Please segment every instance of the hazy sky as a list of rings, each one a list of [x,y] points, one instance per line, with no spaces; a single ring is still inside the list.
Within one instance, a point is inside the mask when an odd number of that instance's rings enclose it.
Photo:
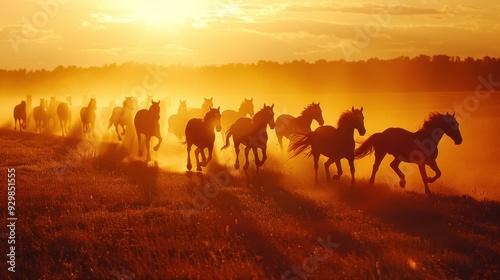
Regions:
[[[500,1],[496,0],[358,1],[295,1],[279,0],[257,1],[229,0],[141,0],[0,0],[0,68],[44,68],[51,69],[59,65],[71,65],[86,66],[131,61],[164,64],[218,64],[232,62],[255,62],[259,60],[288,61],[298,59],[313,61],[321,59],[333,60],[337,59],[356,60],[373,57],[388,58],[406,56],[442,54],[479,57],[500,55]]]

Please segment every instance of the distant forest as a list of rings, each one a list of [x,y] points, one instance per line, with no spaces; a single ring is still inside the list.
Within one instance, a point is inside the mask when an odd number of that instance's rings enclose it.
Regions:
[[[0,70],[0,89],[2,93],[45,95],[49,92],[53,95],[82,94],[97,95],[105,93],[125,95],[144,92],[151,95],[188,94],[196,93],[207,96],[222,93],[244,94],[261,93],[284,94],[288,92],[325,92],[329,91],[354,92],[379,92],[383,91],[404,92],[443,91],[474,91],[479,84],[478,77],[482,76],[486,78],[491,75],[494,81],[500,81],[500,58],[485,57],[481,59],[455,57],[444,55],[420,55],[412,58],[406,56],[388,60],[374,59],[352,62],[319,60],[313,63],[302,60],[281,63],[269,61],[262,61],[248,64],[240,63],[220,65],[194,66],[162,66],[136,63],[110,64],[98,67],[60,66],[52,70]]]

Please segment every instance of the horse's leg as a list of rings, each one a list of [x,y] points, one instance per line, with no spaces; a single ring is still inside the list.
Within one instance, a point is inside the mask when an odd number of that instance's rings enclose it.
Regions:
[[[204,148],[200,148],[200,151],[202,159],[200,163],[200,166],[206,166],[206,163],[207,159],[205,154],[205,150]]]
[[[332,178],[330,176],[329,168],[332,163],[334,162],[333,158],[329,157],[325,163],[324,164],[325,171],[326,175],[326,181],[329,182],[330,182]]]
[[[435,172],[435,176],[431,178],[430,176],[427,180],[428,183],[432,183],[436,181],[441,175],[441,172],[437,165],[436,161],[435,160],[431,160],[433,161],[427,163],[431,169]]]
[[[313,157],[314,167],[315,176],[314,180],[317,185],[319,182],[317,174],[318,173],[319,163],[318,164],[319,160],[320,153],[316,153],[314,152],[312,153]]]
[[[63,122],[60,118],[60,124],[62,136],[64,137],[65,133],[64,132]]]
[[[240,143],[235,141],[234,140],[234,144],[236,156],[234,157],[236,157],[234,167],[235,169],[239,169],[239,162],[238,158],[240,150],[239,147]]]
[[[147,135],[146,138],[146,149],[147,153],[146,160],[147,162],[151,161],[150,152],[150,145],[151,137],[152,137],[151,135]]]
[[[374,183],[376,174],[382,161],[386,154],[385,152],[382,152],[378,150],[376,150],[375,153],[375,161],[373,165],[372,172],[371,176],[369,180],[369,184],[373,185]]]
[[[283,153],[283,145],[282,141],[283,137],[283,134],[277,131],[276,132],[280,148],[282,153]]]
[[[141,134],[139,130],[137,129],[136,128],[136,132],[138,140],[138,156],[141,157],[142,157],[141,141]]]
[[[404,188],[406,183],[405,178],[405,176],[399,168],[399,165],[401,162],[402,161],[397,158],[393,158],[395,159],[390,163],[391,168],[395,171],[400,179],[400,181],[399,183],[401,188]]]
[[[122,132],[121,135],[125,135],[126,133],[125,127],[124,124],[120,124],[121,128],[122,128]]]
[[[115,130],[118,137],[118,140],[121,141],[122,141],[122,139],[119,132],[118,125],[117,123],[114,123]]]
[[[355,184],[355,173],[354,158],[349,158],[348,161],[350,167],[351,177],[351,186],[352,188]]]
[[[190,155],[192,144],[193,143],[187,142],[187,169],[190,170],[192,169],[191,158],[190,160]]]
[[[15,132],[17,129],[17,119],[15,119]]]
[[[263,165],[267,158],[267,146],[265,145],[261,148],[262,154],[262,158],[259,162],[258,166],[260,167],[263,166]]]
[[[248,170],[249,166],[249,153],[251,149],[251,147],[250,146],[246,146],[244,152],[245,156],[245,160],[246,160],[243,168],[244,170]]]
[[[431,195],[431,193],[428,187],[428,180],[425,167],[425,164],[421,164],[420,166],[419,164],[419,170],[424,184],[425,190],[426,195]]]
[[[159,148],[162,142],[162,139],[160,131],[158,130],[155,135],[155,136],[158,140],[157,146],[156,144],[153,149],[154,151],[158,151]]]
[[[207,148],[208,150],[208,157],[204,162],[202,166],[204,167],[208,165],[208,164],[212,159],[213,145],[212,145]]]
[[[195,151],[195,156],[196,160],[197,168],[196,170],[198,171],[202,171],[200,164],[200,162],[199,158],[200,152],[203,153],[203,152],[198,146]]]
[[[337,174],[333,176],[332,175],[332,179],[337,180],[339,180],[341,176],[343,173],[343,171],[341,165],[340,159],[337,159],[336,161],[335,159],[335,163],[337,168]]]

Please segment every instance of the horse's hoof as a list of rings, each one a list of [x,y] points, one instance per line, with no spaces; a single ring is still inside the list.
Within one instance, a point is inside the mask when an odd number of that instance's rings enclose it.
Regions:
[[[335,180],[339,180],[340,179],[340,175],[335,175],[331,177],[333,178],[331,179]]]
[[[235,164],[234,167],[235,169],[239,169],[239,164]]]
[[[431,193],[429,189],[427,189],[426,188],[425,193],[427,196],[431,196]]]
[[[187,169],[190,170],[192,169],[192,164],[189,163],[187,166]]]
[[[198,165],[196,170],[198,171],[202,171],[202,168],[199,166]]]
[[[244,171],[248,170],[249,166],[248,164],[245,164],[243,168],[243,170],[246,170]]]
[[[372,186],[374,185],[374,180],[369,180],[368,184]]]
[[[156,146],[153,148],[154,151],[158,151],[159,147],[160,146]]]
[[[400,180],[399,184],[401,188],[405,188],[406,182],[403,178],[402,180]]]
[[[435,182],[436,179],[429,177],[428,176],[427,181],[428,183],[432,183]]]

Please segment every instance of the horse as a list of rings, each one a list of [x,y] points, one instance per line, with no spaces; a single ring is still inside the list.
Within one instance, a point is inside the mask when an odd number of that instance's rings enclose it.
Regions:
[[[327,182],[334,180],[339,180],[343,172],[340,161],[343,158],[347,159],[350,167],[351,177],[351,187],[355,184],[354,150],[355,146],[354,135],[355,128],[362,137],[366,132],[364,125],[363,107],[356,109],[352,106],[352,110],[348,110],[342,113],[337,124],[337,128],[328,125],[319,127],[313,131],[308,133],[299,133],[292,136],[293,141],[289,147],[289,151],[293,153],[291,159],[307,149],[311,149],[306,156],[313,156],[315,175],[315,183],[319,182],[317,174],[319,165],[318,162],[321,154],[329,158],[324,164]],[[330,178],[329,166],[335,162],[337,169],[337,174]]]
[[[71,115],[72,117],[71,108],[71,103],[59,103],[57,107],[57,113],[59,120],[61,129],[61,133],[63,137],[68,134],[68,127],[71,127]],[[72,101],[69,98],[68,101]]]
[[[186,126],[185,131],[187,147],[187,169],[191,170],[192,166],[190,156],[191,148],[192,144],[196,146],[195,155],[197,167],[196,171],[201,171],[202,167],[206,167],[211,160],[215,137],[214,126],[218,133],[221,131],[221,120],[220,107],[216,109],[212,109],[207,113],[205,115],[203,119],[197,119],[197,118],[189,120]],[[208,149],[208,158],[205,156],[204,148]],[[201,152],[202,160],[200,163],[199,156]]]
[[[133,103],[132,98],[126,97],[122,104],[122,107],[115,107],[112,112],[108,125],[107,129],[114,125],[119,141],[122,141],[119,131],[118,126],[122,126],[122,133],[121,135],[125,135],[125,126],[129,127],[132,123],[132,119]]]
[[[17,130],[17,124],[19,121],[19,127],[20,131],[21,131],[26,128],[26,122],[27,118],[26,111],[26,101],[21,101],[21,103],[15,106],[13,114],[14,115],[15,125],[15,130]]]
[[[213,107],[213,97],[209,99],[208,98],[204,98],[204,101],[200,108],[192,108],[188,110],[189,118],[187,119],[198,118],[203,118],[206,113]]]
[[[135,126],[139,144],[139,151],[138,153],[139,157],[142,157],[141,141],[141,134],[144,134],[146,138],[146,150],[147,152],[146,161],[151,161],[150,152],[150,141],[152,136],[155,136],[158,140],[158,144],[153,148],[154,152],[158,150],[162,141],[159,122],[160,116],[160,107],[159,105],[160,101],[156,102],[152,101],[152,104],[149,109],[142,109],[137,112],[135,116],[134,121]]]
[[[47,124],[47,115],[46,102],[44,98],[40,98],[40,105],[33,108],[33,117],[35,121],[36,127],[36,132],[38,133],[42,133],[42,130],[45,129],[45,125]]]
[[[92,137],[95,125],[96,113],[95,114],[96,106],[96,100],[95,98],[91,98],[89,102],[87,107],[85,107],[81,108],[80,113],[81,120],[83,128],[83,134],[87,134],[87,132],[90,132]]]
[[[311,124],[313,120],[316,120],[321,127],[324,123],[321,107],[319,102],[315,103],[313,103],[304,108],[299,117],[294,117],[290,115],[286,114],[280,115],[276,120],[276,128],[275,130],[280,147],[280,148],[283,153],[283,145],[282,141],[283,137],[284,137],[290,140],[291,134],[303,133],[307,133],[311,131]]]
[[[52,131],[55,129],[58,117],[57,112],[58,103],[61,103],[56,101],[56,97],[52,96],[50,99],[47,109],[47,125],[50,131]]]
[[[406,184],[405,176],[398,167],[401,162],[417,163],[424,184],[426,196],[431,194],[427,183],[433,183],[441,176],[441,172],[438,167],[436,161],[438,153],[437,146],[443,135],[445,134],[455,141],[455,145],[460,145],[463,141],[455,115],[437,113],[433,111],[424,122],[421,128],[415,132],[411,132],[401,128],[389,128],[380,133],[375,133],[367,139],[355,150],[354,154],[357,159],[362,158],[374,152],[375,154],[375,159],[369,183],[374,184],[376,174],[380,164],[386,154],[390,154],[394,156],[394,160],[390,163],[391,168],[395,171],[400,180],[399,183],[400,187],[404,188]],[[426,172],[426,165],[430,167],[435,173],[435,177],[427,177]]]
[[[226,133],[226,144],[220,149],[222,150],[228,148],[230,144],[229,141],[231,136],[233,137],[233,141],[236,154],[234,168],[239,170],[239,162],[238,157],[240,149],[239,148],[240,144],[245,145],[245,153],[246,161],[243,169],[247,170],[249,166],[249,158],[248,160],[249,151],[252,150],[253,152],[257,169],[263,165],[267,158],[267,154],[266,154],[268,135],[266,130],[268,124],[271,129],[275,129],[274,112],[273,113],[274,104],[270,106],[263,105],[265,106],[251,118],[239,118],[234,124],[230,126]],[[262,150],[262,159],[259,160],[257,148]]]
[[[189,116],[187,108],[187,101],[181,101],[180,99],[180,102],[177,113],[172,115],[168,118],[168,131],[173,134],[179,139],[181,139],[184,137],[185,129],[186,125],[189,120]]]
[[[254,115],[254,111],[253,98],[249,99],[245,98],[243,102],[240,104],[238,111],[230,110],[226,110],[222,112],[221,117],[221,124],[222,128],[221,133],[224,139],[225,132],[226,132],[228,127],[240,118],[246,117],[248,115],[251,117],[255,116]]]

